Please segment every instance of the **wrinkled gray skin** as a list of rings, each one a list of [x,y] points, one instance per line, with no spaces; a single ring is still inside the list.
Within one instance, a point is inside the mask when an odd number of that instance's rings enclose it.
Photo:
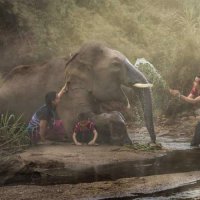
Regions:
[[[138,94],[144,113],[145,123],[153,143],[156,139],[154,128],[152,113],[152,103],[151,92],[149,88],[142,89],[134,88],[132,85],[136,83],[148,83],[143,74],[128,61],[126,57],[119,52],[99,44],[85,44],[70,60],[62,59],[55,59],[42,65],[36,66],[21,66],[14,68],[12,72],[8,75],[5,82],[0,90],[0,107],[3,113],[7,110],[17,113],[23,113],[26,120],[29,120],[31,116],[38,107],[44,103],[44,96],[48,91],[57,90],[63,86],[66,81],[69,85],[69,91],[63,97],[58,107],[59,114],[64,123],[68,136],[71,138],[74,123],[76,122],[78,114],[82,112],[89,112],[96,123],[99,134],[99,138],[104,138],[102,140],[117,144],[126,143],[130,143],[124,120],[120,113],[116,112],[101,114],[99,108],[102,102],[119,101],[127,105],[127,101],[121,89],[122,85],[133,89]],[[109,137],[104,137],[102,131],[106,127]],[[115,130],[122,130],[118,132]]]
[[[129,137],[127,132],[125,120],[123,116],[120,112],[116,111],[111,111],[113,112],[98,114],[100,115],[95,115],[91,117],[92,119],[95,123],[97,127],[97,131],[100,133],[97,141],[99,142],[99,141],[103,143],[109,143],[119,145],[127,144],[131,144],[132,143]]]

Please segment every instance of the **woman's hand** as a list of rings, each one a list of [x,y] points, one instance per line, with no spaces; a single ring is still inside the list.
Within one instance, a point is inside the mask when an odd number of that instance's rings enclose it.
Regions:
[[[96,140],[98,136],[98,134],[95,128],[93,131],[94,136],[92,140],[87,144],[90,145],[99,145],[97,144],[96,144]]]
[[[94,145],[96,143],[93,141],[91,141],[87,144],[90,145]]]
[[[95,141],[91,141],[87,144],[89,145],[93,146],[91,145],[97,146],[99,144],[95,143]]]
[[[63,93],[67,92],[68,89],[67,84],[66,82],[65,84],[61,89],[60,91]]]
[[[79,142],[76,142],[75,145],[80,146],[83,144]]]

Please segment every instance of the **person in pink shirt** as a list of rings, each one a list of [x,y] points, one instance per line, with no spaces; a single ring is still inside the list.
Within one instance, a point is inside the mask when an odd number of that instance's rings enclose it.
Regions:
[[[169,91],[171,95],[178,97],[179,97],[179,99],[192,104],[196,104],[200,103],[200,75],[199,75],[195,77],[193,84],[193,86],[188,96],[181,94],[179,90],[174,90],[170,89]],[[200,122],[198,122],[196,126],[195,131],[193,138],[191,142],[191,146],[198,146],[200,143]]]

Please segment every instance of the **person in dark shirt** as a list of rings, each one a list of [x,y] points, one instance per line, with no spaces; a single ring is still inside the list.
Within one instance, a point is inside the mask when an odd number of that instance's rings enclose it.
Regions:
[[[80,122],[76,123],[73,134],[73,140],[76,145],[82,145],[82,143],[87,143],[89,145],[97,145],[96,140],[98,136],[98,134],[95,128],[95,127],[94,123],[90,120],[89,119],[87,113],[80,113],[78,117],[79,121]]]
[[[194,80],[192,89],[189,94],[188,96],[182,95],[179,90],[174,90],[170,89],[170,93],[174,96],[178,97],[182,100],[192,104],[196,104],[200,103],[200,75],[197,75]],[[193,138],[191,142],[191,146],[198,146],[200,143],[200,122],[198,122],[196,126],[195,131]]]
[[[46,140],[47,138],[52,139],[64,140],[64,132],[65,132],[62,121],[59,117],[57,113],[56,108],[61,98],[66,91],[66,84],[58,93],[54,91],[50,92],[47,93],[45,97],[45,105],[44,105],[37,110],[32,117],[28,125],[28,131],[30,135],[31,143],[33,144],[37,144],[40,140],[40,143],[48,143]]]

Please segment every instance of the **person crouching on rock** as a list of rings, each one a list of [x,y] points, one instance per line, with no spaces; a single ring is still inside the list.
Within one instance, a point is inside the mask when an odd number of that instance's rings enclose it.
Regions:
[[[48,144],[48,141],[45,139],[62,140],[64,139],[64,133],[65,131],[63,125],[62,120],[60,120],[57,113],[56,108],[61,98],[66,91],[66,84],[58,93],[54,91],[50,92],[47,93],[45,97],[45,105],[44,105],[37,110],[32,117],[28,125],[28,131],[30,135],[31,144],[35,144],[39,143],[44,144]]]
[[[76,146],[77,145],[82,145],[82,143],[87,143],[89,145],[97,145],[96,141],[98,136],[98,134],[95,128],[95,127],[94,123],[90,120],[89,121],[88,114],[86,113],[80,113],[78,117],[79,122],[77,123],[76,123],[73,134],[73,140]]]
[[[200,103],[200,75],[198,76],[196,76],[194,82],[193,81],[193,86],[191,91],[189,95],[187,96],[182,95],[179,90],[171,90],[170,88],[170,93],[174,96],[175,96],[182,100],[192,104],[196,104]],[[191,146],[198,146],[200,143],[200,122],[198,122],[196,126],[194,135],[191,142]]]

